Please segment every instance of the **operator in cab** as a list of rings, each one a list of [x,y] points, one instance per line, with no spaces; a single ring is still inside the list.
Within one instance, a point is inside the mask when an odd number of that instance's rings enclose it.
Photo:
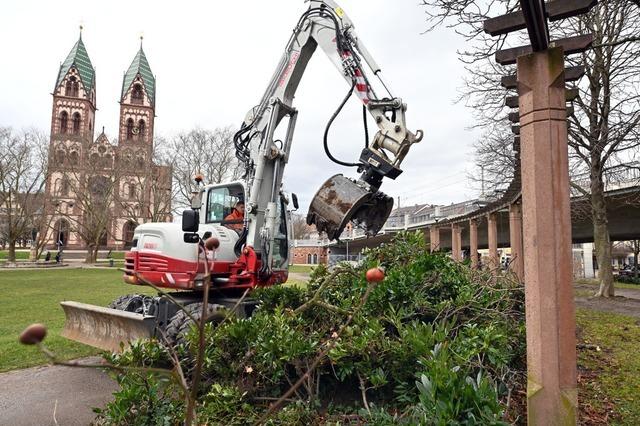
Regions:
[[[231,213],[224,218],[225,226],[236,231],[237,232],[241,232],[244,226],[244,218],[245,206],[244,201],[238,201],[235,205]]]

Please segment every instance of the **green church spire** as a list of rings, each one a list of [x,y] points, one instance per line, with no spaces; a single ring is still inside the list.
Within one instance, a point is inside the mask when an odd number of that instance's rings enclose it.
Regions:
[[[137,75],[141,76],[144,86],[144,88],[148,96],[150,102],[153,106],[155,103],[155,90],[156,82],[142,47],[142,36],[140,47],[137,53],[125,74],[123,81],[121,96],[123,99]]]
[[[81,81],[88,93],[94,88],[95,80],[95,69],[91,62],[84,44],[82,40],[82,27],[81,25],[79,38],[60,67],[56,83],[56,88],[60,85],[67,74],[72,67],[76,68],[80,76]]]

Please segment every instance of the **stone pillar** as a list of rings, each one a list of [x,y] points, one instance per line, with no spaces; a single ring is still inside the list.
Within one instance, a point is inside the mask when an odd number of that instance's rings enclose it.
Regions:
[[[440,235],[439,230],[436,226],[432,226],[429,228],[430,236],[430,244],[431,252],[439,251],[440,247]]]
[[[517,59],[521,148],[524,248],[525,262],[525,289],[528,381],[527,391],[528,423],[532,425],[576,425],[577,410],[575,311],[572,284],[572,262],[567,133],[563,48],[553,48],[545,51],[522,56]]]
[[[462,259],[461,249],[462,250],[461,230],[460,226],[456,224],[452,224],[451,226],[452,252],[452,256],[453,260],[460,262]]]
[[[470,251],[471,265],[473,269],[477,269],[479,264],[478,253],[478,243],[477,224],[477,220],[472,219],[469,221],[470,237]]]
[[[511,269],[522,283],[524,279],[524,261],[523,250],[522,227],[522,212],[520,204],[515,203],[510,205],[509,210],[509,224],[510,236],[511,258]]]
[[[584,278],[595,278],[594,266],[593,261],[593,243],[586,243],[582,245],[583,254],[584,274]]]
[[[487,215],[488,233],[489,262],[489,267],[491,271],[495,274],[497,274],[499,270],[499,258],[498,254],[497,231],[497,218],[496,213],[491,213]]]

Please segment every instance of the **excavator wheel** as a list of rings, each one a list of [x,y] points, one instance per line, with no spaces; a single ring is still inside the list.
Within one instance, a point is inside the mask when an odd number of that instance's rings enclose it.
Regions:
[[[187,343],[186,337],[191,329],[193,322],[184,311],[179,310],[170,320],[166,329],[165,334],[169,344],[175,347],[182,346]],[[228,312],[224,306],[209,303],[208,306],[208,318],[207,323],[217,324],[224,320]],[[202,302],[196,302],[184,307],[198,322],[200,320],[202,312]]]

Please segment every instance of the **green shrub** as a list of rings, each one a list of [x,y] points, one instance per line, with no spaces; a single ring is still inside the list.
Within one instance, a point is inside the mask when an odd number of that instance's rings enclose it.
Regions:
[[[621,275],[616,278],[616,281],[623,283],[633,284],[640,285],[640,277],[637,278],[631,275]]]
[[[270,418],[270,424],[344,424],[351,421],[376,424],[499,424],[505,408],[500,402],[514,384],[503,380],[513,378],[513,370],[524,370],[523,289],[506,278],[496,278],[473,271],[441,254],[430,254],[421,234],[403,232],[393,242],[368,251],[360,267],[345,265],[332,272],[322,265],[314,268],[307,288],[279,287],[257,290],[253,296],[261,303],[250,318],[229,318],[222,326],[205,328],[206,347],[198,412],[201,424],[249,424],[257,421],[273,399],[279,397],[302,377],[303,383],[292,396],[293,400]],[[166,365],[169,359],[157,343],[136,346],[112,360],[118,365]],[[133,372],[134,379],[121,380],[122,392],[107,408],[118,406],[144,408],[143,402],[153,398],[141,390]],[[167,393],[168,385],[162,384],[158,375],[144,378],[157,381],[151,387],[179,414],[183,406],[177,392]],[[386,280],[371,288],[364,278],[366,269],[376,266],[386,268]],[[184,351],[196,352],[195,329]],[[326,348],[327,356],[307,375],[310,366]],[[187,372],[191,365],[185,360],[183,368]],[[148,414],[154,419],[166,412]]]

